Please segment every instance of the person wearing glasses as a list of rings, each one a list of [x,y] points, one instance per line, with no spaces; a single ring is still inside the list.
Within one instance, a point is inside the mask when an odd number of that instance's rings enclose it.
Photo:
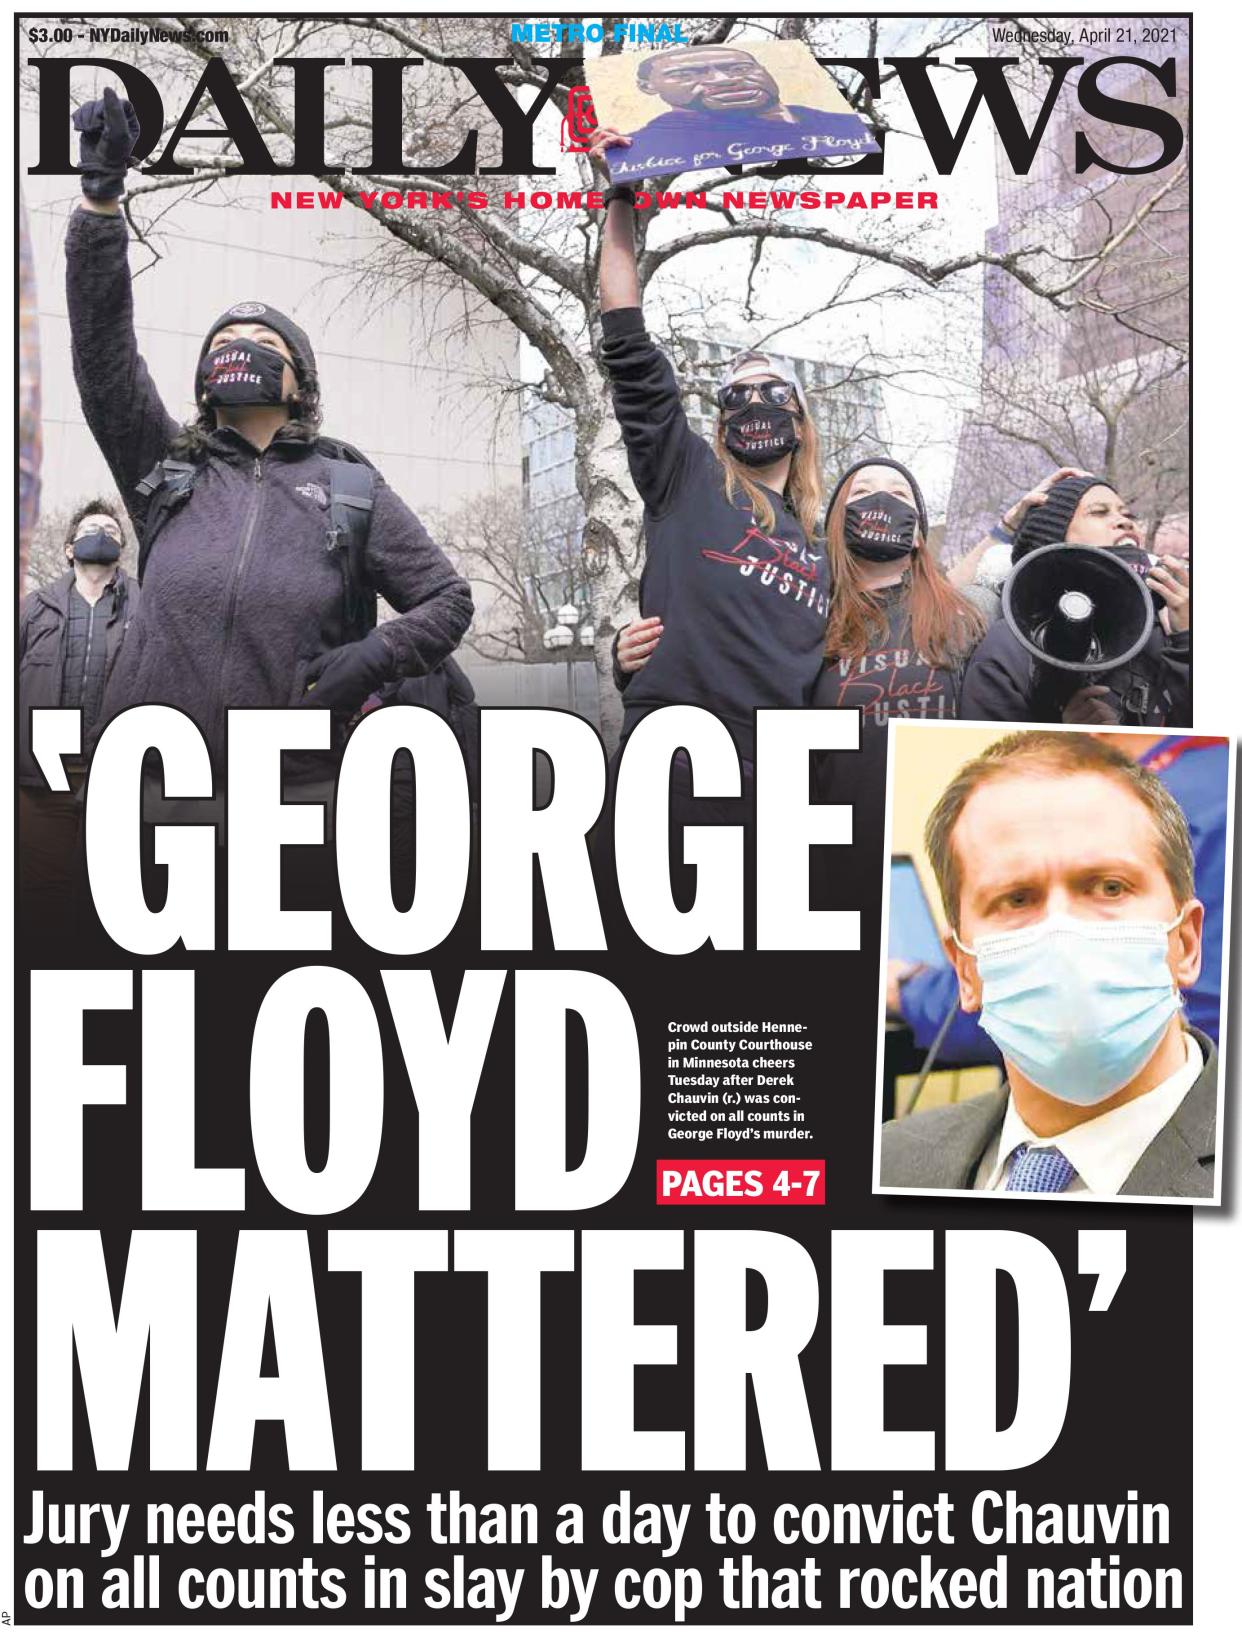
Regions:
[[[640,618],[620,635],[615,656],[624,692],[623,744],[645,714],[668,704],[694,704],[710,709],[726,724],[737,747],[745,786],[754,770],[754,709],[807,706],[820,669],[829,604],[824,544],[814,536],[822,504],[817,433],[801,386],[794,375],[769,355],[751,350],[733,358],[717,390],[718,418],[710,441],[691,430],[671,363],[647,332],[642,311],[631,189],[609,187],[600,269],[603,356],[635,486],[643,502],[646,554],[639,591]],[[596,133],[591,154],[606,174],[606,150],[629,140],[606,128]],[[690,793],[690,769],[684,760],[673,767],[673,808]],[[702,803],[693,817],[711,822]]]

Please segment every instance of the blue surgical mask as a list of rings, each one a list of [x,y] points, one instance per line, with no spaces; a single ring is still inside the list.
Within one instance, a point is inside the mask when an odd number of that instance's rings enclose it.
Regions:
[[[1036,1086],[1067,1103],[1086,1107],[1104,1101],[1129,1083],[1149,1061],[1181,1003],[1169,969],[1167,935],[1182,922],[1181,914],[1168,924],[1151,921],[1091,921],[1058,914],[1016,930],[980,937],[972,948],[952,934],[960,949],[976,958],[983,1000],[979,1023],[1009,1060]]]

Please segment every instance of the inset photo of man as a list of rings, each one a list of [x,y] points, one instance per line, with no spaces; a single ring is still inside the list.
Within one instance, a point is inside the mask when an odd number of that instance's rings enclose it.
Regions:
[[[943,1192],[1220,1203],[1216,1147],[1222,1095],[1222,979],[1227,970],[1233,747],[1225,737],[1029,728],[1018,732],[951,724],[895,724],[890,732],[888,783],[889,836],[875,1186],[879,1192]]]

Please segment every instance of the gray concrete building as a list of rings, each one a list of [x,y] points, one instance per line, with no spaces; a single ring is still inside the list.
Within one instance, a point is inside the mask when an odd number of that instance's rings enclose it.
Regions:
[[[891,441],[880,381],[863,377],[853,368],[822,359],[782,353],[764,348],[779,365],[794,372],[801,383],[813,411],[820,437],[824,482],[831,485],[837,472],[868,454],[882,452]],[[710,440],[714,434],[718,413],[714,393],[725,364],[749,343],[734,339],[708,340],[695,337],[683,339],[688,417],[697,432]]]
[[[1079,466],[1107,477],[1122,490],[1153,538],[1178,552],[1189,500],[1189,194],[1173,167],[1150,174],[1115,175],[1094,165],[1079,173],[1076,147],[1081,120],[1073,90],[1081,70],[1070,73],[1028,174],[1017,174],[997,137],[995,147],[998,220],[986,234],[986,249],[997,256],[1025,249],[1028,269],[1053,284],[1072,277],[1082,281],[1074,299],[1056,307],[994,265],[984,270],[981,355],[976,405],[963,421],[948,507],[945,555],[952,562],[977,542],[1004,508],[1059,465]],[[1185,117],[1189,50],[1186,18],[1143,18],[1170,45],[1159,50],[1176,64],[1177,100],[1136,62],[1125,57],[1107,82],[1111,96]],[[1012,77],[1021,117],[1031,129],[1046,94],[1047,70],[1030,58]],[[1150,132],[1137,128],[1110,133],[1106,146],[1113,163],[1150,163],[1157,147]],[[1116,55],[1130,17],[1093,18],[1099,43],[1076,44],[1073,53],[1087,63]],[[1012,47],[991,42],[989,51],[1007,56]],[[1153,195],[1168,188],[1156,209]]]

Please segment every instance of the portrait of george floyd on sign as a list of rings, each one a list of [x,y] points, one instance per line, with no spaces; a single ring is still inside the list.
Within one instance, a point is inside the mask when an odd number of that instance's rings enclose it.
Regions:
[[[1188,404],[1187,19],[350,17],[21,17],[14,219],[18,242],[20,599],[14,601],[14,1086],[4,1358],[13,1362],[0,1454],[13,1485],[0,1540],[0,1625],[597,1625],[1186,1624],[1213,1596],[1191,1527],[1232,1468],[1150,1403],[1194,1403],[1192,1212],[1229,1189],[1214,1160],[1224,1057],[1229,751],[1200,728],[1192,696]],[[928,813],[960,767],[1020,737],[926,845]],[[980,874],[1034,808],[1042,860],[989,892]],[[1051,845],[1105,841],[1104,808],[1118,837],[1087,870]],[[1120,1111],[1126,1139],[1099,1169],[1089,1139]],[[1059,1032],[1042,997],[1058,987],[1087,1021]],[[982,1127],[969,1184],[937,1181]]]
[[[879,151],[879,146],[861,118],[814,59],[804,40],[669,46],[655,52],[602,56],[590,66],[588,81],[598,122],[628,135],[631,147],[611,160],[612,173],[619,178],[702,171],[723,166],[769,164],[784,161],[846,157]]]

